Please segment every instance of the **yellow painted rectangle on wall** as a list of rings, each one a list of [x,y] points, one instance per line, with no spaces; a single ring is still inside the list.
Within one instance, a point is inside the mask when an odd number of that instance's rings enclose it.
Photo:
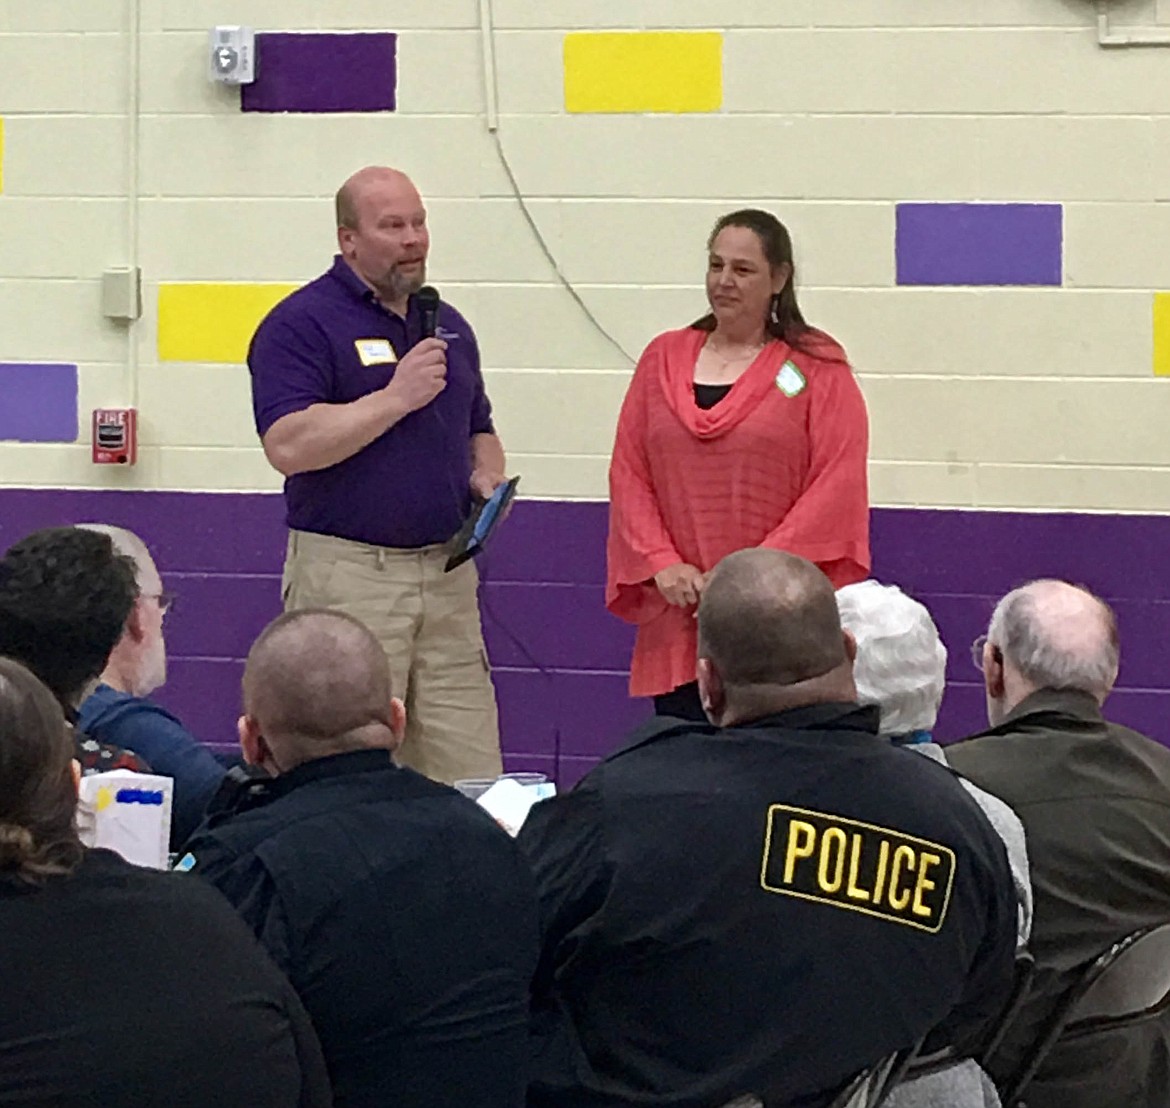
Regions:
[[[566,110],[571,113],[690,113],[718,111],[722,102],[722,34],[715,32],[654,32],[583,32],[566,34],[564,41],[564,89]]]
[[[168,283],[160,286],[158,301],[158,358],[163,362],[244,363],[248,346],[257,326],[270,309],[295,289],[296,285],[280,283]]]
[[[0,193],[3,193],[3,174],[4,152],[4,120],[0,116]]]
[[[1153,369],[1155,376],[1170,376],[1170,293],[1160,292],[1153,295]]]

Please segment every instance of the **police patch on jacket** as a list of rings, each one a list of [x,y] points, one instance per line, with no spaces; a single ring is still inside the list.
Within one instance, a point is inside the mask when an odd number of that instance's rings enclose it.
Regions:
[[[892,829],[806,809],[778,804],[769,806],[760,883],[765,891],[801,898],[859,912],[933,933],[942,927],[948,908],[955,868],[955,854],[950,848]]]

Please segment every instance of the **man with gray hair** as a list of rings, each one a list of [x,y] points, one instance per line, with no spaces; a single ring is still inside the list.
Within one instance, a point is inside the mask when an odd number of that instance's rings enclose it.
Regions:
[[[225,769],[205,746],[199,743],[178,718],[148,698],[151,693],[166,682],[166,648],[163,623],[174,597],[163,588],[161,577],[147,546],[137,535],[123,528],[101,524],[81,524],[82,529],[107,535],[117,552],[134,562],[138,594],[120,637],[108,659],[98,685],[79,706],[79,728],[96,741],[129,750],[142,757],[156,773],[174,778],[174,792],[171,843],[176,850],[197,828],[208,805],[225,776]]]
[[[836,598],[843,628],[852,634],[858,647],[853,671],[860,703],[877,705],[880,712],[880,733],[892,743],[946,765],[945,749],[933,740],[933,732],[944,692],[947,652],[929,610],[896,586],[868,580],[837,589]],[[973,1059],[964,1059],[901,1084],[889,1097],[890,1108],[999,1108],[1000,1100],[989,1078]],[[1019,904],[1017,948],[1025,949],[1031,931],[1033,902],[1024,827],[1006,803],[963,778],[959,782],[981,809],[1005,845]]]
[[[1036,902],[1031,947],[1038,969],[1030,1000],[988,1068],[999,1081],[1010,1077],[1056,1005],[1094,958],[1130,932],[1170,920],[1170,751],[1131,729],[1105,721],[1101,711],[1119,672],[1119,638],[1115,616],[1107,604],[1084,589],[1058,580],[1038,580],[1010,592],[996,607],[987,632],[973,646],[986,691],[990,729],[947,749],[951,764],[971,780],[1007,802],[1020,817],[1026,830]],[[1026,1094],[1030,1108],[1165,1108],[1170,1070],[1170,1015],[1052,1052]]]
[[[944,693],[947,652],[929,610],[922,603],[906,595],[899,587],[868,580],[837,589],[836,597],[843,628],[852,634],[858,647],[853,671],[860,703],[877,705],[880,712],[880,733],[894,743],[946,765],[948,761],[944,748],[933,740],[933,732]],[[1019,904],[1019,948],[1025,947],[1031,930],[1033,903],[1025,832],[1021,821],[1006,803],[964,778],[960,782],[982,810],[1006,846]]]

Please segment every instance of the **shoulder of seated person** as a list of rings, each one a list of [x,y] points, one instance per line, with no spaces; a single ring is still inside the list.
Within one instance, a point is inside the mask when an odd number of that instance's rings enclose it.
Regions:
[[[167,709],[148,697],[143,697],[106,687],[89,698],[95,701],[96,714],[127,715],[155,715],[164,717],[182,726],[181,721]],[[86,706],[83,702],[82,709],[84,714]]]

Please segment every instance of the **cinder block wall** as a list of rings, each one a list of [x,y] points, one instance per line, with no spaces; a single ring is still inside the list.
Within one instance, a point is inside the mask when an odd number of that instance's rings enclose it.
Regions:
[[[1170,50],[1102,49],[1091,4],[1072,0],[785,0],[630,0],[616,7],[585,0],[493,0],[498,133],[489,133],[478,0],[139,0],[135,34],[125,0],[0,0],[0,488],[253,493],[279,489],[255,442],[241,352],[264,307],[328,265],[334,242],[330,196],[344,177],[365,163],[394,163],[412,174],[427,199],[434,241],[431,278],[477,327],[500,428],[527,496],[549,501],[602,499],[614,421],[634,357],[653,335],[701,313],[705,234],[718,213],[748,203],[776,211],[794,232],[805,313],[847,345],[871,407],[873,502],[884,507],[1160,514],[1170,508],[1170,437],[1165,432],[1170,366],[1170,214]],[[206,30],[219,22],[250,22],[265,50],[255,93],[263,112],[206,79]],[[89,410],[131,404],[141,410],[141,460],[131,471],[89,464]],[[135,262],[143,269],[144,317],[131,326],[102,319],[98,293],[102,270]],[[1136,0],[1112,5],[1117,25],[1170,25],[1170,3]],[[560,670],[620,676],[626,638],[604,655],[556,656]],[[1154,606],[1158,553],[1152,549],[1141,583],[1105,575],[1115,597]],[[325,33],[316,75],[294,59],[279,32]],[[1003,587],[1048,568],[1038,559],[1004,563]],[[198,646],[225,664],[238,656],[212,634]],[[55,498],[92,516],[115,502]],[[894,516],[911,551],[918,512]],[[158,532],[183,574],[182,542]],[[517,585],[542,586],[540,568],[526,565]],[[596,318],[592,322],[558,277],[557,269]],[[1013,547],[1005,515],[995,541]],[[181,528],[146,513],[149,528]],[[1063,542],[1080,542],[1076,515]],[[594,578],[578,602],[597,601]],[[351,47],[368,61],[346,66]]]

